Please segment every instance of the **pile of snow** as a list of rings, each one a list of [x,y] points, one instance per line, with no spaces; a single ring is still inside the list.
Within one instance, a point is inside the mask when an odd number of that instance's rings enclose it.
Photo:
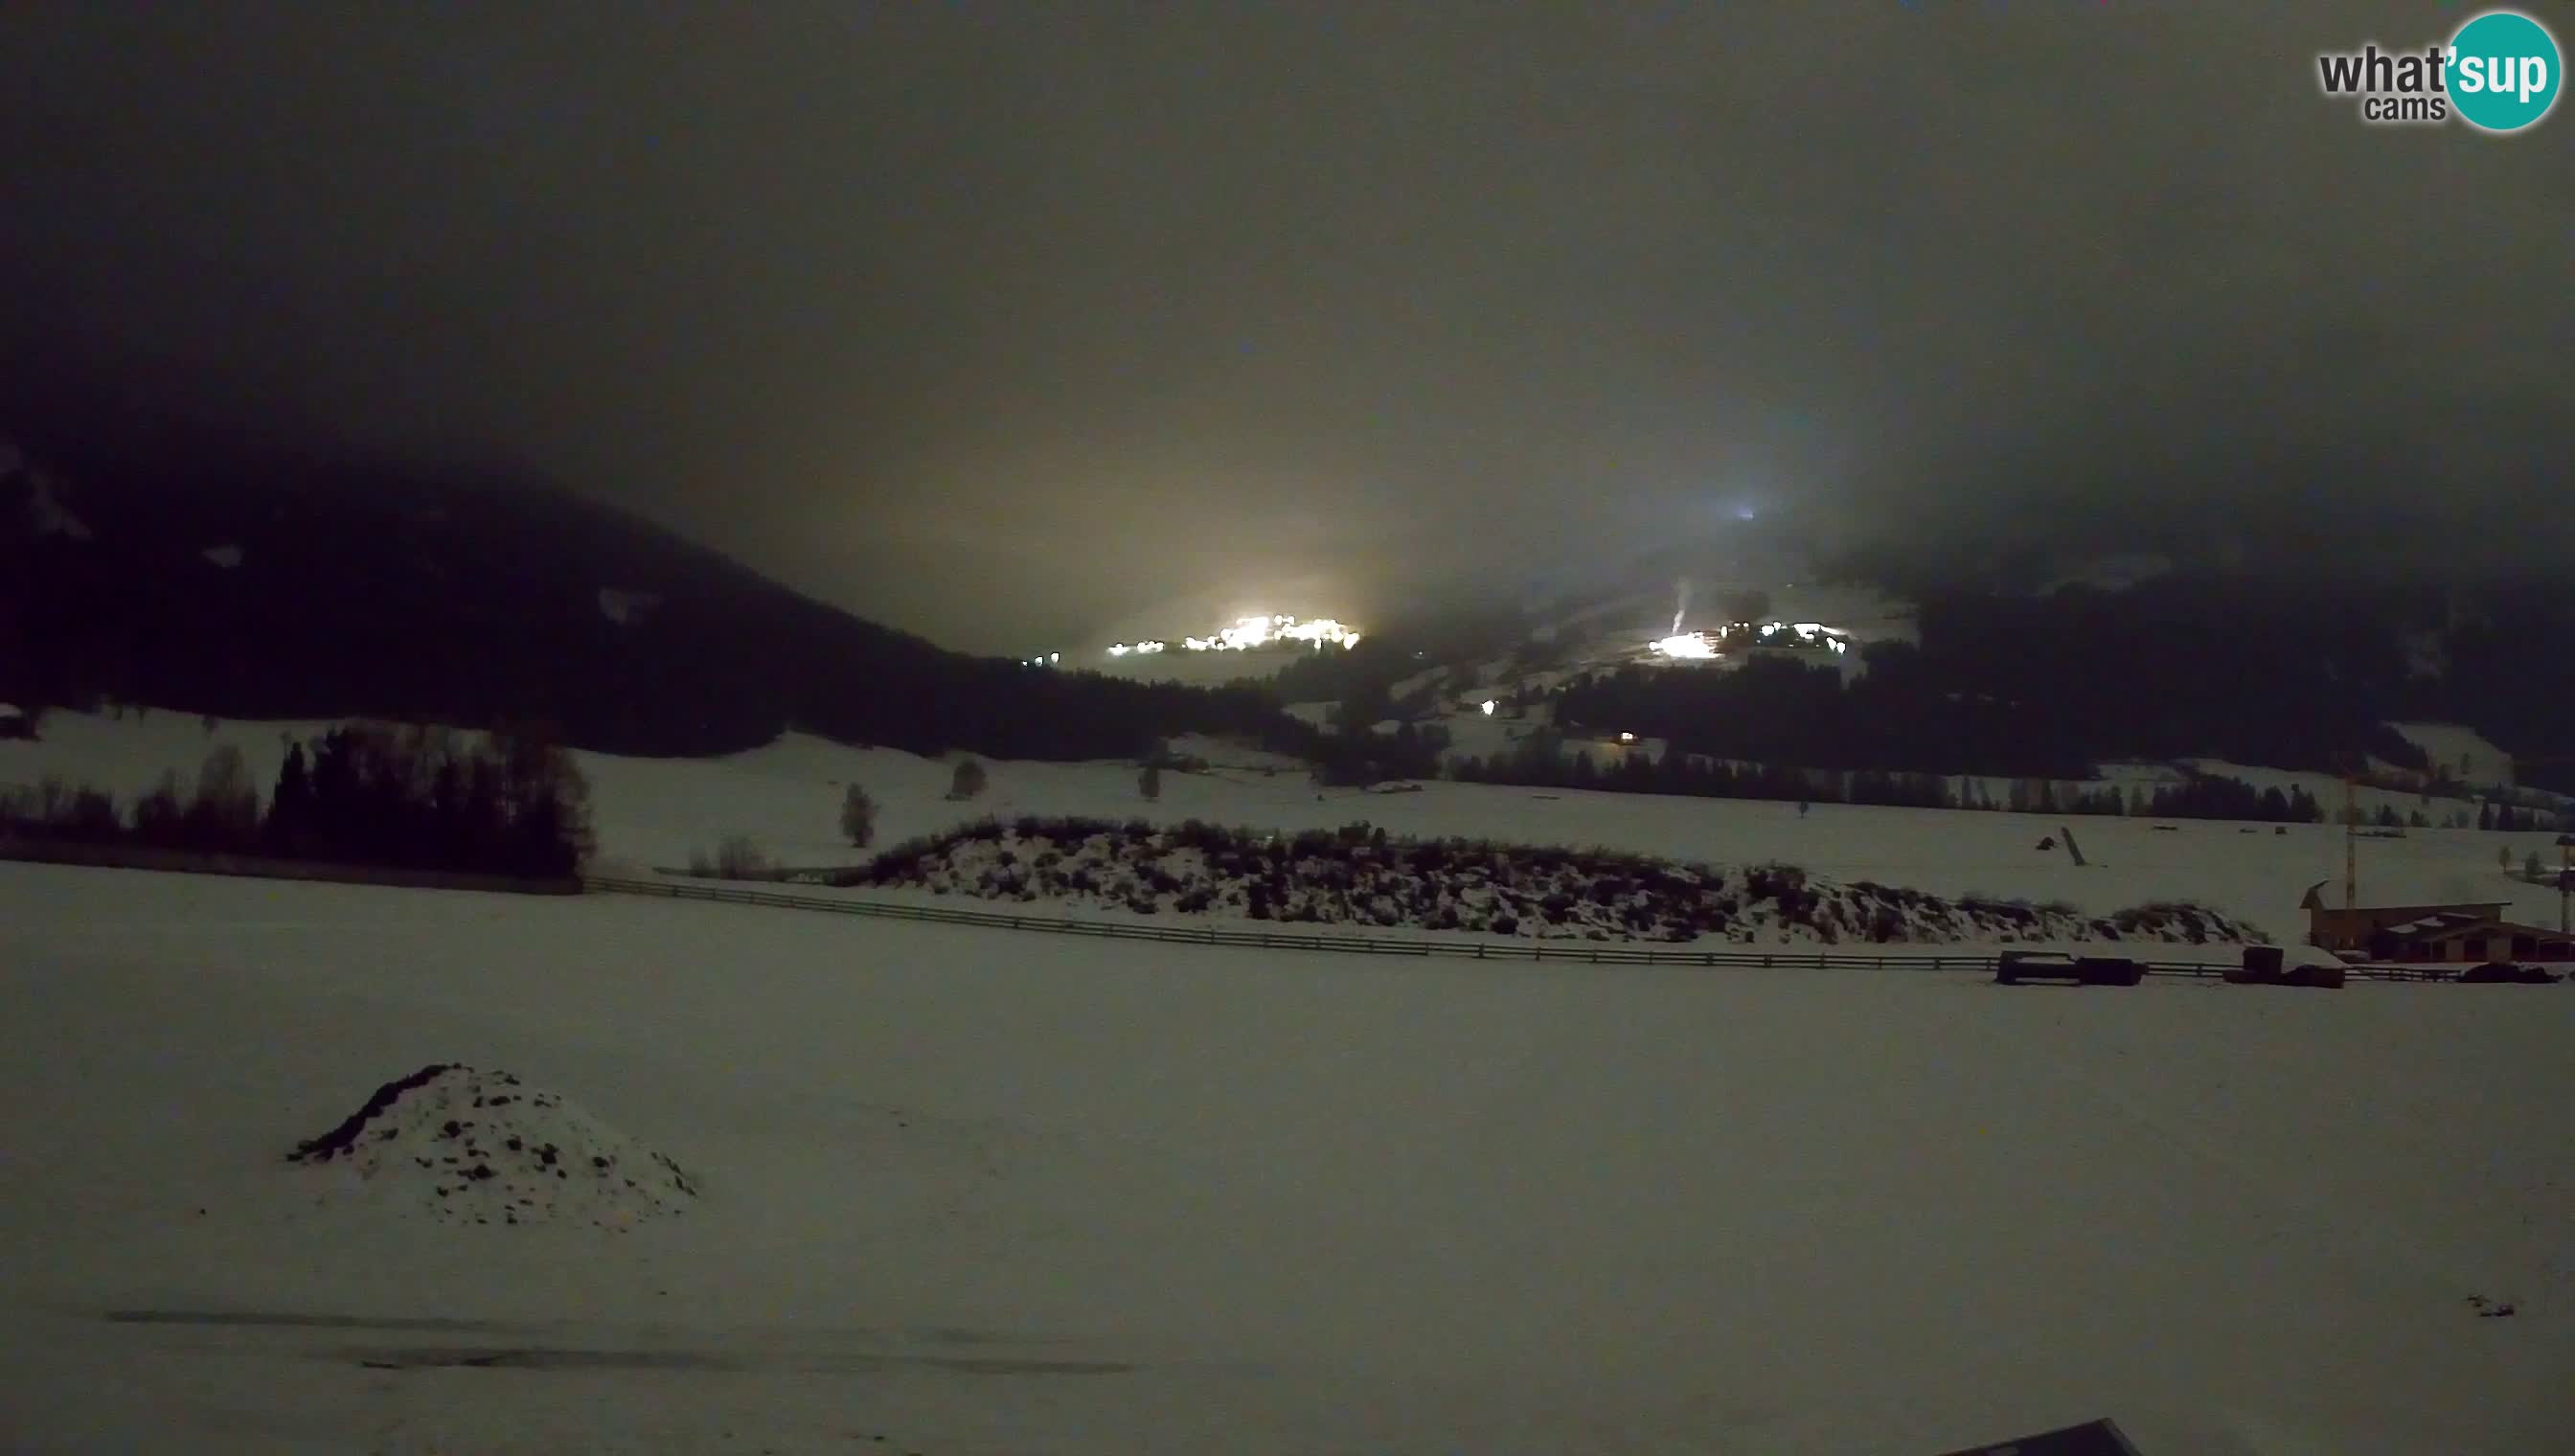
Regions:
[[[337,1169],[340,1187],[402,1209],[416,1209],[449,1223],[504,1224],[583,1221],[624,1232],[646,1218],[678,1214],[697,1193],[690,1179],[670,1158],[634,1142],[558,1094],[526,1086],[510,1073],[481,1071],[458,1064],[434,1064],[380,1087],[361,1108],[329,1132],[298,1144],[289,1161]]]
[[[1163,829],[1148,822],[1031,818],[1008,824],[989,819],[887,851],[867,872],[864,882],[1014,901],[1117,905],[1138,913],[1214,913],[1273,920],[1483,933],[1550,939],[1811,943],[2144,941],[2259,944],[2269,938],[2253,926],[2201,906],[2166,902],[2090,917],[2068,906],[1982,899],[1945,900],[1911,889],[1830,880],[1781,864],[1715,867],[1613,853],[1457,839],[1398,839],[1363,824],[1285,835],[1189,822]]]

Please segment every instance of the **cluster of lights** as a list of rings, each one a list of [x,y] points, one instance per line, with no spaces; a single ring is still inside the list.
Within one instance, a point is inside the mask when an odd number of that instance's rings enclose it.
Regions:
[[[1023,660],[1024,666],[1037,667],[1048,667],[1060,663],[1061,653],[1052,653],[1029,659]]]
[[[1329,618],[1302,621],[1288,615],[1246,617],[1209,638],[1187,637],[1180,645],[1189,652],[1244,651],[1299,643],[1318,648],[1326,646],[1353,647],[1360,639],[1358,631]],[[1166,651],[1168,645],[1158,640],[1134,644],[1118,643],[1107,649],[1111,657],[1158,654]]]
[[[1807,646],[1819,644],[1835,654],[1847,653],[1848,641],[1839,631],[1822,624],[1769,622],[1756,625],[1747,623],[1736,623],[1725,637],[1749,636],[1756,642],[1775,633],[1786,632]],[[1706,661],[1718,656],[1724,640],[1704,633],[1681,633],[1658,639],[1650,647],[1657,656],[1677,660]]]
[[[1357,631],[1328,618],[1303,621],[1285,615],[1245,618],[1211,638],[1185,638],[1184,645],[1189,651],[1242,651],[1299,641],[1317,648],[1328,645],[1348,648],[1360,640]]]

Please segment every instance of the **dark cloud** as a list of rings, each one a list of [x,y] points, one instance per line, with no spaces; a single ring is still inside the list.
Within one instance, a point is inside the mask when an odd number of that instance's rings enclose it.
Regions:
[[[2431,41],[2420,7],[2311,3],[2210,7],[2019,0],[1750,7],[867,5],[833,4],[408,8],[20,6],[0,11],[0,339],[13,385],[65,379],[397,451],[477,453],[627,504],[840,602],[965,645],[1014,651],[1165,598],[1330,574],[1360,604],[1419,585],[1670,545],[1755,500],[1840,539],[1942,542],[2294,522],[2284,560],[2394,531],[2478,533],[2485,561],[2563,546],[2553,509],[2575,415],[2575,170],[2563,115],[2522,136],[2370,128],[2314,90],[2315,50]]]

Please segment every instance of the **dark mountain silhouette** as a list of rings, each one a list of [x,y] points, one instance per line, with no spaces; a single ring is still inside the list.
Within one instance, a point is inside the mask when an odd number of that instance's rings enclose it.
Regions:
[[[505,721],[548,724],[567,743],[612,751],[678,755],[740,750],[792,728],[926,752],[961,746],[1003,756],[1070,758],[1135,753],[1158,735],[1188,730],[1247,731],[1278,741],[1297,733],[1263,691],[1146,686],[962,655],[803,597],[730,560],[610,506],[476,469],[427,470],[246,443],[204,431],[102,432],[95,428],[21,431],[0,447],[0,698],[82,707],[103,699],[239,718],[365,717],[482,727]]]

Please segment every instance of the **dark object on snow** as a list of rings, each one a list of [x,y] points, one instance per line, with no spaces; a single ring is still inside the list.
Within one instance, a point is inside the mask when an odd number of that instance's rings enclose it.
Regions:
[[[2516,1312],[2516,1306],[2508,1301],[2491,1301],[2481,1295],[2470,1295],[2466,1301],[2480,1318],[2491,1318],[2512,1317]]]
[[[2275,825],[2273,831],[2275,835],[2285,835],[2287,831],[2286,825]]]
[[[2243,962],[2240,967],[2227,970],[2223,978],[2230,984],[2271,985],[2314,988],[2342,988],[2347,980],[2343,965],[2305,965],[2284,969],[2284,952],[2280,946],[2248,945],[2243,948]]]
[[[2060,825],[2059,835],[2062,839],[2074,864],[2080,867],[2086,866],[2087,862],[2069,825]]]
[[[1997,958],[1996,982],[2002,984],[2018,984],[2034,982],[2081,984],[2082,980],[2077,964],[2073,957],[2058,952],[2004,951]]]
[[[424,1085],[445,1071],[458,1068],[460,1064],[435,1062],[410,1075],[380,1086],[362,1108],[326,1134],[300,1143],[288,1156],[289,1161],[323,1161],[352,1148],[365,1124],[379,1113],[387,1109],[404,1093]]]
[[[2144,971],[2138,961],[2124,957],[2086,956],[2076,959],[2076,969],[2081,984],[2104,986],[2135,986],[2141,984]]]
[[[2040,851],[2049,851],[2055,847],[2056,842],[2053,836],[2042,836],[2034,847]]]
[[[2141,1456],[2112,1420],[2104,1419],[2080,1425],[1951,1452],[1943,1456]]]
[[[2107,986],[2133,986],[2141,983],[2144,972],[2141,963],[2126,957],[2093,956],[2075,957],[2056,952],[2004,951],[1997,958],[1996,982],[2002,984],[2041,982]]]
[[[2524,965],[2503,961],[2492,961],[2464,970],[2456,978],[2459,983],[2492,984],[2554,984],[2560,977],[2537,965]]]

